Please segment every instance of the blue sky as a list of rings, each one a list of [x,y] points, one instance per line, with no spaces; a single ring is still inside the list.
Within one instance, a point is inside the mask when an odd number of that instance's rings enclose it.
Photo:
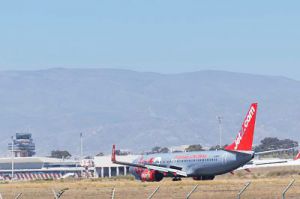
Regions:
[[[60,0],[42,1],[38,0],[14,1],[0,1],[0,70],[33,70],[57,67],[76,68],[117,68],[168,73],[172,73],[211,69],[260,74],[285,76],[300,80],[300,14],[299,9],[300,1],[248,1],[212,0],[208,1],[192,0],[181,1],[173,0],[122,0],[118,1],[110,0],[105,1],[97,0],[78,1],[74,0]]]

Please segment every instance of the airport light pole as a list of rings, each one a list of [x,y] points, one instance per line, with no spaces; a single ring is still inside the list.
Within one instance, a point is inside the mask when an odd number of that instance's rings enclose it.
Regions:
[[[14,178],[14,136],[12,136],[11,139],[12,139],[11,154],[11,175],[12,177],[11,179],[13,182]]]
[[[80,161],[82,161],[83,157],[83,135],[84,134],[80,133]]]
[[[219,146],[221,150],[222,144],[222,121],[223,117],[221,116],[217,116],[217,118],[219,126]]]
[[[83,135],[81,131],[80,136],[80,166],[81,166],[83,158]],[[81,168],[81,179],[83,175],[83,170]]]

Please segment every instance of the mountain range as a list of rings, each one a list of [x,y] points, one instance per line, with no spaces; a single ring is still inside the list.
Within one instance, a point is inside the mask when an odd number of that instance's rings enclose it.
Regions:
[[[2,155],[8,154],[7,145],[11,136],[18,132],[32,132],[38,155],[47,155],[54,149],[68,150],[75,156],[79,154],[80,139],[79,134],[83,133],[84,155],[94,155],[99,152],[110,153],[112,143],[123,149],[128,149],[135,152],[148,150],[155,146],[172,146],[190,144],[200,144],[204,146],[210,146],[219,144],[219,129],[217,116],[222,116],[222,144],[232,142],[239,130],[250,104],[258,101],[258,111],[255,138],[255,143],[268,136],[300,140],[300,82],[283,77],[235,73],[222,71],[203,71],[175,74],[164,74],[113,69],[67,69],[59,68],[54,69],[35,71],[0,71],[0,139],[0,151]]]

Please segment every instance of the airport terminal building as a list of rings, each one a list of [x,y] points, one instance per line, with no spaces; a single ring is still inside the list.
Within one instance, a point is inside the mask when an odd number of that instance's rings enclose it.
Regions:
[[[60,179],[68,176],[76,178],[80,177],[87,178],[109,178],[117,176],[124,176],[129,174],[129,168],[128,166],[113,164],[111,161],[111,156],[110,155],[106,156],[97,156],[90,160],[84,160],[81,162],[72,160],[43,157],[16,157],[0,158],[0,180],[11,180],[13,175],[14,180],[19,180],[23,181],[34,180]],[[127,162],[131,162],[139,156],[135,155],[127,155],[125,156],[117,156],[118,160]]]
[[[33,180],[44,179],[42,180],[51,179],[57,179],[61,178],[65,175],[69,175],[71,174],[77,177],[84,173],[84,168],[80,166],[79,161],[67,160],[53,158],[41,157],[15,157],[13,158],[0,158],[0,180],[10,180],[13,175],[14,180]]]
[[[129,174],[129,167],[127,166],[112,164],[110,155],[104,156],[96,156],[92,159],[84,159],[80,161],[78,160],[62,159],[46,157],[35,157],[35,144],[30,133],[17,133],[15,137],[12,137],[12,142],[8,144],[8,149],[12,156],[4,158],[0,158],[0,180],[37,180],[58,179],[70,177],[79,178],[77,177],[88,178],[101,178],[119,176],[124,176]],[[137,158],[137,155],[121,155],[116,157],[121,161],[130,162]]]
[[[111,161],[111,157],[110,155],[108,156],[96,156],[94,159],[94,177],[99,178],[101,178],[108,177],[108,178],[116,176],[124,176],[129,174],[129,168],[128,166],[113,164]],[[139,157],[136,155],[125,155],[123,156],[117,156],[117,159],[120,161],[127,162],[131,162]]]
[[[8,142],[8,150],[11,154],[11,157],[4,158],[0,158],[0,180],[11,180],[12,178],[15,180],[20,180],[57,179],[62,178],[67,175],[76,177],[81,176],[85,176],[90,177],[90,173],[83,167],[81,166],[80,161],[71,160],[67,159],[63,159],[44,157],[34,157],[35,153],[35,143],[33,142],[32,133],[16,133],[15,138],[14,136],[9,144]]]

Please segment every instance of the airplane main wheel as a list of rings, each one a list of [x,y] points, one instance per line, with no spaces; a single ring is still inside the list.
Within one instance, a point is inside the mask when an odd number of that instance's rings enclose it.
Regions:
[[[179,177],[175,177],[171,180],[174,181],[181,181],[181,178]]]

